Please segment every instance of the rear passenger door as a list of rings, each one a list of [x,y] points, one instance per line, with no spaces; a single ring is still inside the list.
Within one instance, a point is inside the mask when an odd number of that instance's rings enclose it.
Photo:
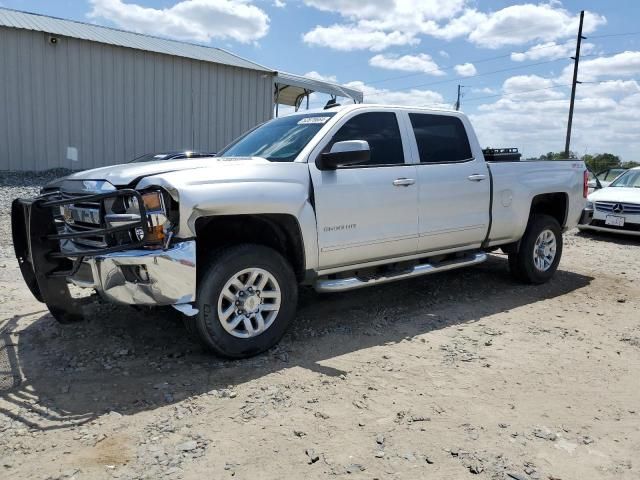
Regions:
[[[415,253],[417,246],[417,210],[418,192],[415,165],[410,164],[410,158],[407,134],[402,135],[397,115],[393,110],[385,111],[355,112],[338,123],[327,138],[321,142],[308,162],[313,184],[318,233],[320,269],[325,269]],[[321,151],[328,151],[335,142],[348,140],[366,140],[370,148],[370,161],[364,164],[344,166],[332,171],[320,171],[315,164],[315,158]]]
[[[418,252],[427,252],[455,248],[478,248],[484,240],[489,226],[490,193],[490,181],[488,169],[481,154],[474,157],[465,126],[461,118],[455,115],[424,113],[407,113],[405,119],[408,128],[412,133],[412,148],[417,167],[417,172],[419,187],[419,229]]]

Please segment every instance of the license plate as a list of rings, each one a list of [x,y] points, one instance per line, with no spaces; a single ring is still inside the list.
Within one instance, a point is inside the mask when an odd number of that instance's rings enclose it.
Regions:
[[[605,224],[608,225],[620,227],[623,227],[625,223],[625,217],[608,215],[605,220]]]

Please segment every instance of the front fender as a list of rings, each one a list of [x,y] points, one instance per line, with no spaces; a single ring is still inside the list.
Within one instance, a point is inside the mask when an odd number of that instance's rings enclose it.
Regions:
[[[145,178],[136,188],[146,188],[153,185],[165,188],[179,203],[179,224],[176,237],[185,239],[196,237],[196,223],[199,218],[226,215],[244,215],[283,214],[293,216],[299,224],[303,242],[306,270],[315,270],[318,266],[318,248],[315,212],[310,202],[309,193],[310,184],[307,164],[269,164],[249,165],[241,170],[220,168],[177,172]]]

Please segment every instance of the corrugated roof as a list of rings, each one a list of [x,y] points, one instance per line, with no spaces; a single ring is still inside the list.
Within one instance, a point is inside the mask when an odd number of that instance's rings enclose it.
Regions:
[[[358,90],[334,83],[284,72],[279,72],[275,81],[281,86],[287,86],[294,87],[288,92],[285,90],[281,91],[280,103],[294,105],[294,103],[289,103],[289,97],[295,98],[306,90],[312,92],[319,92],[337,96],[350,98],[358,103],[362,103],[363,99],[363,92]]]
[[[235,55],[222,49],[166,39],[92,24],[3,8],[0,8],[0,26],[46,32],[52,34],[108,44],[177,56],[254,70],[272,72],[273,70]]]

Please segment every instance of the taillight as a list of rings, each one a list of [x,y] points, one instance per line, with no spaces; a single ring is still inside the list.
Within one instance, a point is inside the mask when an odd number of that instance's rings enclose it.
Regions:
[[[589,187],[588,183],[589,179],[589,175],[587,170],[585,170],[583,174],[583,198],[587,199],[588,195],[588,191]]]

